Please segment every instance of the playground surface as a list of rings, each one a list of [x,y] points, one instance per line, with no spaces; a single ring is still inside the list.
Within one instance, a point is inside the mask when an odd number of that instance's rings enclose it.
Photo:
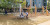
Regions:
[[[37,16],[34,16],[34,14],[29,14],[29,19],[24,19],[26,18],[22,19],[17,19],[17,16],[12,15],[14,14],[2,15],[0,13],[0,25],[40,25],[40,24],[45,22],[48,21],[50,22],[49,19],[50,21],[50,14],[49,12],[49,16],[45,16],[47,15],[45,13],[44,15],[39,13]],[[31,15],[33,16],[30,16]],[[50,25],[50,24],[49,23],[49,25]]]

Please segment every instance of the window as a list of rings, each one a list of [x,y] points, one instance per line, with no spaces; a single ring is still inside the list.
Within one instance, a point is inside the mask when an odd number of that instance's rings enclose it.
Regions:
[[[46,2],[46,0],[43,1]]]
[[[43,0],[43,5],[46,6],[46,0]]]
[[[46,3],[44,3],[44,6],[46,6]]]
[[[33,7],[34,5],[34,0],[33,1]]]

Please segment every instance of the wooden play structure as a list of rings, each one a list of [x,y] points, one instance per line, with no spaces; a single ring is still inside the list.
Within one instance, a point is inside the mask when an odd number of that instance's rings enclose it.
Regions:
[[[35,3],[35,17],[37,14],[37,8]],[[49,14],[47,9],[47,5],[45,11],[46,9],[46,14],[48,17]],[[42,13],[44,16],[44,6],[42,6]],[[31,8],[31,0],[30,1],[30,5],[28,9],[30,12]],[[28,13],[29,13],[29,12],[28,11]]]
[[[35,4],[35,17],[37,14],[37,8]],[[49,16],[48,10],[47,9],[47,5],[45,11],[46,9],[46,15]],[[44,6],[42,6],[42,13],[44,16]],[[32,8],[27,8],[30,9]],[[29,11],[30,11],[30,10],[29,9]],[[28,13],[29,13],[29,12],[28,11]]]
[[[31,5],[31,0],[30,1],[30,5],[27,9],[27,10],[30,15]],[[37,16],[37,7],[35,3],[35,10],[34,8],[35,12],[35,16]],[[48,10],[47,9],[47,5],[45,11],[46,9],[46,15],[49,16]],[[42,13],[44,16],[44,6],[42,6]],[[22,11],[21,3],[20,5],[20,16],[21,14],[21,9]],[[25,1],[26,1],[27,0],[25,0]]]
[[[35,4],[35,17],[37,14],[37,8]],[[47,5],[45,11],[46,9],[46,15],[49,16],[48,10],[47,9]],[[31,4],[29,7],[30,8],[27,8],[29,12],[27,13],[30,13],[31,8]],[[42,13],[44,16],[44,6],[42,6]]]

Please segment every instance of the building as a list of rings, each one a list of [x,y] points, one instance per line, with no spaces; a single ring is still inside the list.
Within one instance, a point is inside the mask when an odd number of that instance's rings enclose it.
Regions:
[[[42,8],[43,5],[44,7],[47,6],[47,0],[31,0],[31,8],[35,8],[35,4],[37,8]],[[30,0],[26,0],[27,4],[27,7],[30,6]]]

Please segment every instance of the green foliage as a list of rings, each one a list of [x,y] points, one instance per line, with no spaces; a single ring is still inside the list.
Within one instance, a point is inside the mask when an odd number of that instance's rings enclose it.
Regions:
[[[33,13],[33,9],[31,7],[30,13],[32,14]]]
[[[25,7],[26,3],[25,0],[22,4],[22,7]]]
[[[13,7],[19,7],[18,3],[17,2],[22,2],[22,0],[19,1],[19,0],[0,0],[0,7],[5,7],[5,8],[12,8],[12,5],[13,5]],[[25,2],[22,3],[22,6],[25,5]],[[24,0],[23,0],[24,1]]]
[[[50,0],[48,0],[49,1],[50,3]]]
[[[47,7],[47,9],[50,9],[50,2],[49,4],[50,0],[48,0]]]

